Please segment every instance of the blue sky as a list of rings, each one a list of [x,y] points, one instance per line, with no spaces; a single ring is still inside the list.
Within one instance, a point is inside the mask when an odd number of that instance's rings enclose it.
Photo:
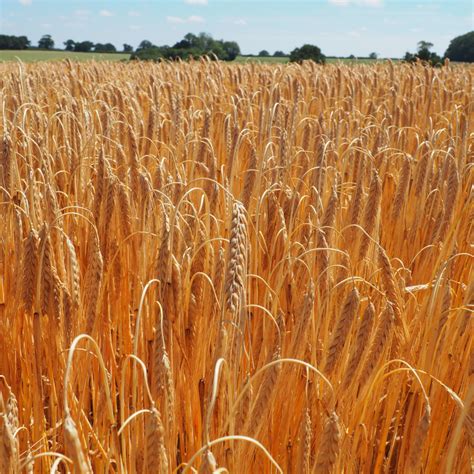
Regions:
[[[121,48],[124,42],[136,46],[145,38],[156,44],[173,44],[189,32],[208,32],[216,38],[237,41],[244,53],[256,53],[263,49],[289,51],[305,43],[317,44],[326,55],[367,55],[373,51],[387,57],[401,57],[407,50],[414,51],[419,40],[432,41],[435,52],[444,53],[451,38],[474,29],[473,0],[213,0],[86,0],[82,1],[48,0],[0,0],[0,33],[5,34],[26,35],[35,45],[42,34],[51,34],[57,46],[62,47],[63,41],[70,38],[77,41],[110,42]]]

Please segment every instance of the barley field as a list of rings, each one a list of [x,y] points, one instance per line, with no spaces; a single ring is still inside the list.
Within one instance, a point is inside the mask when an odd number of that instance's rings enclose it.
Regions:
[[[441,68],[385,63],[353,66],[331,65],[225,64],[203,60],[191,63],[0,63],[0,473],[68,473],[470,473],[473,465],[474,371],[472,316],[474,300],[473,240],[474,66],[448,64]]]

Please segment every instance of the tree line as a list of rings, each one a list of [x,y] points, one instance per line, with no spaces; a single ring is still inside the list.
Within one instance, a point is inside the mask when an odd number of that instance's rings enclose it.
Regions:
[[[170,60],[195,58],[200,57],[205,55],[219,60],[232,61],[240,54],[240,46],[234,41],[214,40],[211,35],[201,32],[198,36],[192,33],[188,33],[179,41],[172,46],[165,45],[161,46],[157,46],[153,44],[148,40],[143,40],[140,44],[135,53],[132,54],[131,59],[154,60],[168,59]]]
[[[0,49],[17,50],[23,50],[29,48],[31,43],[29,39],[25,36],[15,36],[5,35],[1,34],[0,37]]]
[[[234,41],[215,40],[212,36],[206,33],[195,34],[187,33],[184,38],[171,46],[166,45],[158,46],[147,40],[143,40],[135,51],[130,44],[124,43],[120,51],[131,54],[131,59],[154,60],[168,59],[168,60],[196,58],[205,55],[221,60],[231,61],[241,54],[239,44]],[[419,41],[416,53],[407,52],[403,59],[408,62],[422,61],[434,65],[440,65],[446,57],[453,61],[474,62],[474,30],[452,40],[443,57],[431,51],[433,44],[427,41]],[[318,46],[310,44],[306,44],[291,51],[289,55],[279,50],[274,52],[273,57],[289,57],[290,62],[300,62],[304,60],[312,60],[319,63],[325,63],[326,57]],[[95,43],[89,40],[79,41],[69,39],[63,43],[65,51],[114,53],[119,50],[111,43]],[[27,36],[2,35],[0,37],[0,50],[23,50],[33,47]],[[55,49],[55,43],[51,35],[47,34],[42,36],[38,42],[37,49],[50,50]],[[270,53],[266,50],[262,50],[258,53],[258,57],[270,57]],[[367,57],[371,59],[377,59],[377,54],[373,52]],[[352,54],[349,58],[356,59]]]
[[[111,43],[95,43],[91,41],[76,41],[69,39],[63,43],[65,51],[86,52],[117,52],[116,47]],[[34,48],[33,47],[30,40],[26,36],[0,35],[0,50],[21,50]],[[42,36],[38,42],[37,49],[47,50],[51,50],[55,49],[55,42],[49,34],[47,34]],[[132,45],[124,44],[123,47],[123,52],[127,52],[131,53],[133,49]]]

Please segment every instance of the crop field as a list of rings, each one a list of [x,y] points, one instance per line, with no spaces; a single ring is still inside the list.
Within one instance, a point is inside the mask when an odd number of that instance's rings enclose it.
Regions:
[[[279,63],[283,64],[289,62],[289,56],[279,57],[275,57],[271,56],[267,57],[251,56],[239,56],[234,60],[238,63],[252,63],[250,62],[265,63],[277,64]],[[377,60],[366,58],[356,59],[342,58],[338,58],[332,57],[330,58],[326,58],[326,62],[330,64],[337,64],[339,63],[355,65],[356,64],[373,64],[377,62]]]
[[[0,472],[153,473],[471,473],[474,433],[473,268],[474,177],[473,66],[448,64],[441,68],[385,62],[368,65],[228,64],[204,60],[188,63],[3,63],[0,72]]]
[[[130,53],[108,53],[59,51],[31,50],[0,50],[0,62],[21,61],[27,63],[33,62],[54,61],[59,61],[67,59],[77,62],[94,61],[124,61],[130,58]],[[290,57],[275,57],[271,56],[267,57],[251,56],[237,56],[235,63],[249,63],[251,62],[276,64],[281,63],[288,63]],[[376,60],[369,59],[327,58],[328,63],[368,64],[376,63]]]
[[[80,62],[95,60],[93,61],[118,61],[130,59],[130,53],[107,53],[62,51],[30,50],[0,50],[0,62],[18,61],[27,62],[59,61],[68,59]]]

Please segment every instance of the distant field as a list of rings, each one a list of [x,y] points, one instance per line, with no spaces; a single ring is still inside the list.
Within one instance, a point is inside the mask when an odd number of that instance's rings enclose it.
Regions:
[[[63,60],[68,58],[75,61],[88,61],[92,60],[101,61],[118,61],[130,58],[130,55],[126,53],[97,53],[93,52],[87,53],[63,51],[20,50],[0,50],[0,62],[11,61],[15,61],[19,59],[24,62],[55,61]],[[235,61],[238,63],[252,62],[267,63],[287,63],[290,57],[278,57],[238,56]],[[346,64],[365,64],[372,63],[376,60],[366,59],[327,58],[328,63],[342,62]]]
[[[286,63],[290,60],[288,56],[282,57],[275,57],[271,56],[269,57],[247,56],[238,56],[236,59],[237,62],[251,62],[255,61],[265,63]],[[374,62],[378,60],[375,60],[366,58],[360,59],[336,58],[327,58],[327,63],[334,63],[341,62],[345,64],[369,64]]]
[[[64,51],[50,51],[28,50],[0,50],[0,62],[20,60],[26,62],[51,61],[57,61],[69,58],[70,59],[76,61],[88,61],[92,60],[101,61],[105,60],[112,61],[119,61],[124,59],[128,59],[130,55],[126,53],[88,53]]]

